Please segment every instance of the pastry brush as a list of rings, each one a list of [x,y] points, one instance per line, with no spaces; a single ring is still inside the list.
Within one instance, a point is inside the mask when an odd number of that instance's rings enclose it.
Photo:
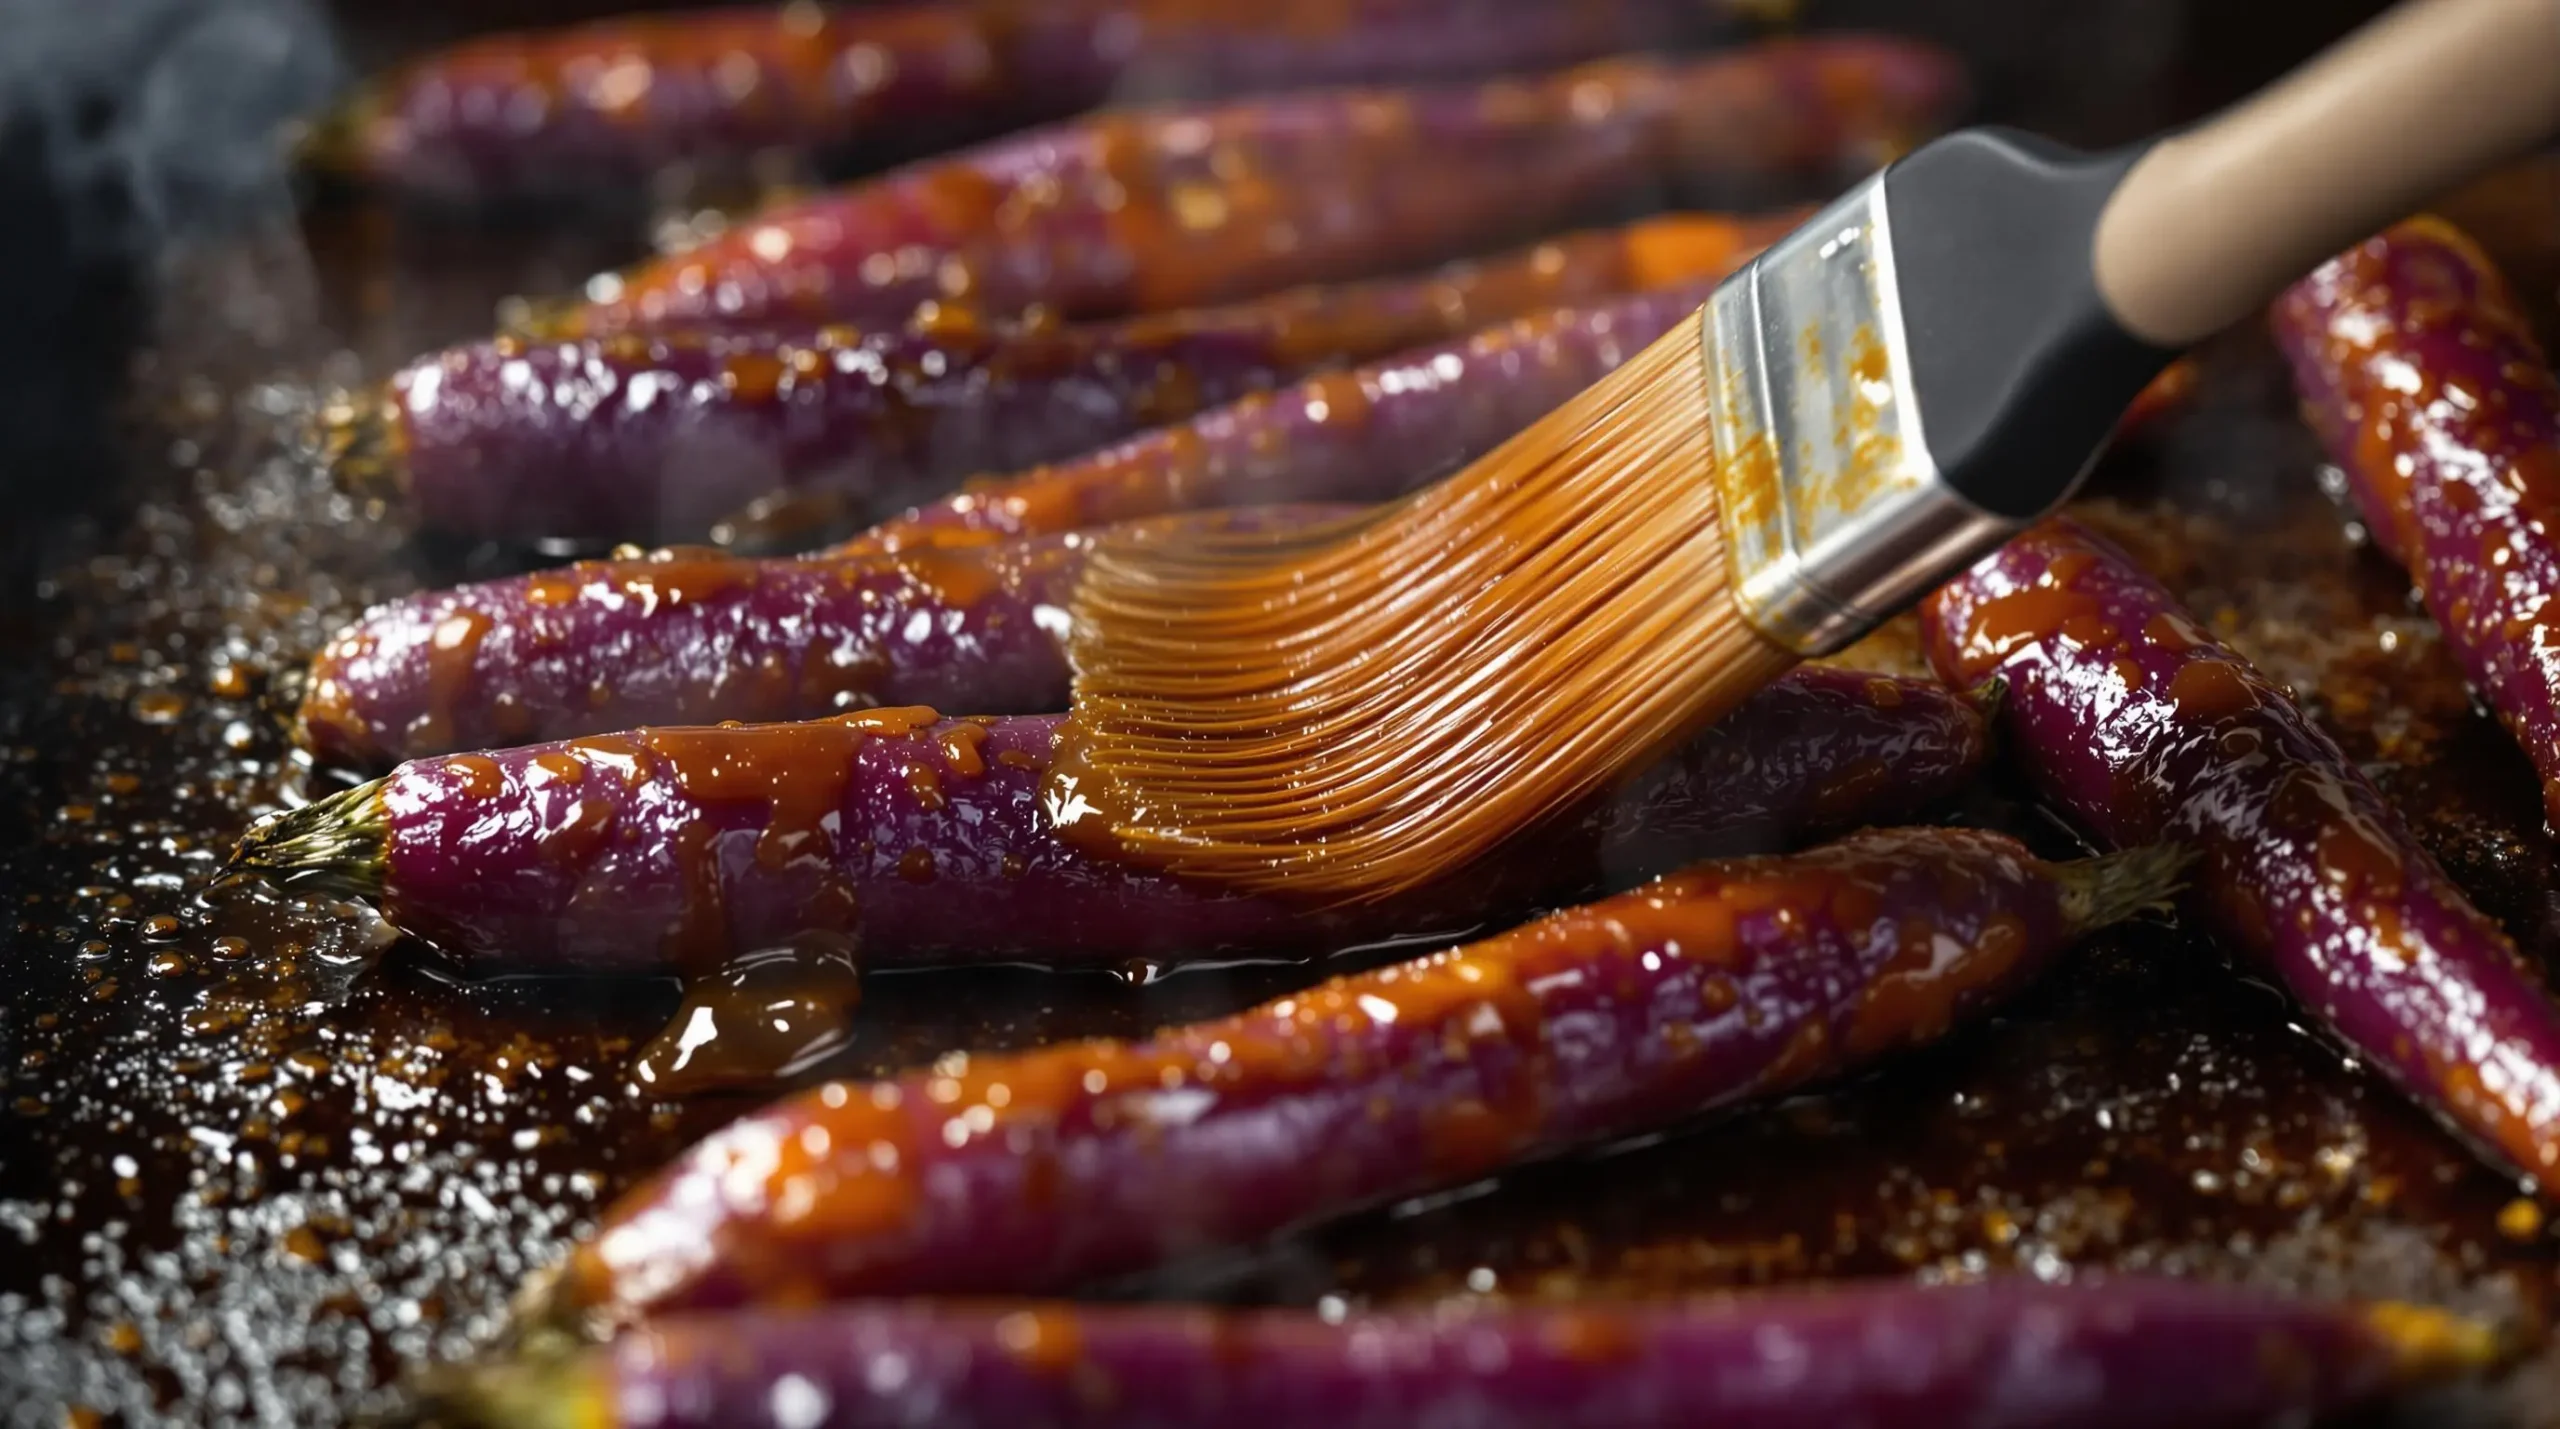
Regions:
[[[1376,515],[1310,534],[1177,541],[1144,527],[1103,542],[1073,602],[1076,702],[1046,787],[1048,814],[1066,834],[1178,873],[1331,902],[1381,897],[1442,875],[1525,827],[1586,802],[1798,660],[1835,652],[2066,498],[2127,405],[2178,350],[2251,313],[2314,263],[2451,185],[2560,131],[2560,0],[2411,0],[2256,97],[2189,130],[2113,153],[2087,154],[2000,128],[1959,132],[1926,145],[1836,200],[1721,286],[1699,314],[1486,459]]]

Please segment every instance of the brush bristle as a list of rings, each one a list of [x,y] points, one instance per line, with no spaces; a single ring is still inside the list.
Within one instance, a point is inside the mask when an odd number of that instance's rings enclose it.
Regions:
[[[1170,542],[1142,528],[1098,546],[1074,605],[1075,707],[1047,788],[1051,816],[1068,835],[1181,874],[1322,901],[1375,900],[1421,884],[1482,855],[1510,834],[1605,788],[1794,663],[1741,620],[1730,593],[1709,444],[1699,322],[1689,321],[1483,461],[1375,516],[1291,538],[1248,535]]]

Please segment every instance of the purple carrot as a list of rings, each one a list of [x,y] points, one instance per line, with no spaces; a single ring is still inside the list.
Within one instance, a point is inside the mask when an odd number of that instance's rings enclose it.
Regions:
[[[800,720],[876,705],[927,705],[1002,714],[1062,710],[1069,701],[1065,609],[1091,543],[1082,535],[1005,539],[964,534],[886,554],[802,560],[759,560],[687,548],[632,560],[600,561],[413,596],[378,606],[333,639],[313,663],[296,735],[324,764],[371,769],[426,755],[603,733],[649,724]],[[1310,523],[1356,508],[1295,506],[1188,518],[1216,525]]]
[[[1626,894],[1570,909],[1492,938],[1342,978],[1232,1016],[1169,1029],[1143,1040],[1066,1042],[1015,1054],[952,1054],[893,1081],[822,1084],[726,1126],[611,1207],[531,1309],[538,1326],[607,1325],[672,1311],[910,1293],[1041,1293],[1143,1269],[1401,1196],[1471,1181],[1524,1160],[1663,1127],[1739,1101],[1772,1097],[1937,1036],[2029,980],[2081,934],[2165,898],[2184,856],[2161,848],[2068,864],[2045,864],[2006,836],[1973,829],[1875,830],[1799,855],[1696,864]]]
[[[1068,462],[986,482],[908,512],[837,548],[846,553],[891,549],[944,532],[1051,533],[1193,509],[1306,501],[1378,502],[1416,488],[1477,458],[1588,386],[1695,312],[1715,285],[1699,281],[1515,321],[1457,341],[1260,394]]]
[[[2560,1010],[2496,925],[2479,912],[2414,840],[2377,789],[2277,686],[2209,634],[2120,552],[2065,520],[2033,529],[1931,597],[1922,614],[1931,661],[1946,678],[2008,680],[2006,747],[2054,804],[2105,842],[2125,846],[2177,840],[2202,854],[2189,907],[2223,941],[2259,960],[2346,1043],[2425,1106],[2524,1172],[2546,1177],[2560,1161]]]
[[[1963,786],[1984,755],[1982,715],[1961,696],[1930,683],[1814,669],[1776,683],[1607,804],[1411,900],[1323,911],[1193,885],[1081,851],[1054,833],[1039,795],[1060,715],[935,722],[932,711],[892,709],[799,724],[662,729],[417,762],[252,830],[238,856],[241,867],[378,899],[389,921],[476,965],[541,969],[701,970],[808,930],[855,933],[864,965],[1016,961],[1095,965],[1253,955],[1307,955],[1379,937],[1465,930],[1548,897],[1582,893],[1706,853],[1769,849],[1813,831],[1910,815]]]
[[[460,1371],[447,1377],[445,1400],[462,1424],[504,1429],[722,1429],[787,1421],[798,1429],[880,1429],[929,1423],[953,1429],[1142,1429],[1249,1423],[1260,1429],[1395,1429],[1434,1423],[1500,1429],[1599,1424],[1615,1429],[1947,1429],[2205,1429],[2299,1421],[2494,1364],[2500,1345],[2490,1326],[2399,1302],[2329,1305],[2217,1285],[2134,1279],[2060,1285],[2009,1279],[1939,1288],[1889,1282],[1692,1301],[1399,1311],[1328,1320],[1307,1312],[1162,1306],[906,1302],[672,1316],[597,1350]]]
[[[2398,226],[2325,265],[2279,300],[2271,314],[2311,421],[2342,468],[2379,546],[2407,567],[2471,682],[2496,710],[2542,776],[2546,814],[2560,822],[2560,605],[2560,541],[2550,529],[2560,518],[2560,384],[2498,272],[2468,239],[2442,222],[2422,218]]]
[[[1098,115],[914,166],[761,216],[699,246],[591,287],[597,300],[555,318],[553,336],[702,321],[772,325],[825,320],[894,327],[926,301],[963,303],[996,317],[1039,306],[1069,321],[1204,305],[1298,284],[1404,269],[1552,231],[1600,211],[1731,199],[1731,191],[1862,167],[1942,120],[1962,87],[1952,60],[1927,46],[1878,38],[1837,36],[1771,43],[1691,61],[1636,59],[1475,86],[1332,91]]]
[[[1074,327],[991,327],[949,310],[902,330],[865,334],[837,327],[789,334],[691,331],[539,343],[503,337],[424,356],[390,380],[380,400],[342,404],[324,434],[348,476],[398,489],[427,526],[477,537],[591,536],[642,539],[692,536],[743,504],[785,488],[835,497],[866,520],[941,493],[960,477],[1067,457],[1318,370],[1447,339],[1501,320],[1672,282],[1717,278],[1789,224],[1684,215],[1569,236],[1499,256],[1401,277],[1299,288],[1243,303]]]
[[[1367,0],[1308,8],[1189,0],[965,0],[841,10],[805,4],[626,17],[568,28],[483,37],[412,60],[367,84],[317,125],[305,153],[316,168],[403,190],[461,200],[629,186],[672,164],[727,168],[775,150],[877,163],[1075,113],[1113,98],[1211,95],[1332,83],[1459,78],[1571,63],[1609,53],[1696,42],[1724,27],[1728,7],[1709,0],[1589,0],[1565,7],[1538,0]]]

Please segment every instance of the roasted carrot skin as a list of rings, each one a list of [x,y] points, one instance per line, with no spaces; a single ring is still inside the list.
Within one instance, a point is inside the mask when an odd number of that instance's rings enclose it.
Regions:
[[[599,734],[650,724],[795,721],[874,706],[926,705],[1002,714],[1056,711],[1068,705],[1067,607],[1092,541],[1082,534],[1009,539],[967,531],[866,556],[752,559],[700,548],[668,548],[637,559],[602,560],[408,597],[377,606],[332,639],[310,666],[296,737],[325,765],[371,770],[426,755]],[[1316,524],[1357,510],[1346,506],[1297,506],[1199,514],[1181,524],[1202,529]]]
[[[808,1310],[675,1315],[568,1361],[466,1373],[455,1398],[462,1422],[518,1429],[720,1429],[772,1422],[773,1404],[821,1404],[833,1429],[932,1423],[954,1429],[1080,1429],[1249,1424],[1271,1429],[1390,1429],[1459,1422],[1477,1429],[1603,1424],[1614,1429],[1827,1429],[1854,1424],[1870,1429],[2119,1429],[2298,1422],[2488,1360],[2495,1350],[2484,1327],[2417,1306],[2325,1304],[2206,1284],[2142,1278],[2060,1285],[2013,1278],[1955,1287],[1876,1283],[1705,1300],[1376,1313],[1329,1321],[1303,1311],[1038,1303],[863,1302]],[[622,1406],[656,1406],[644,1419]]]
[[[1954,104],[1961,80],[1941,51],[1896,40],[1843,36],[1766,44],[1696,60],[1617,60],[1531,79],[1452,87],[1330,91],[1097,115],[916,165],[763,215],[689,251],[633,269],[556,325],[568,335],[705,321],[772,325],[832,321],[891,328],[927,301],[962,303],[999,318],[1038,305],[1068,321],[1225,302],[1291,285],[1409,268],[1562,228],[1602,210],[1730,200],[1733,190],[1822,177],[1935,127]]]
[[[2501,276],[2472,241],[2439,220],[2420,219],[2401,224],[2326,264],[2279,299],[2270,317],[2312,424],[2343,471],[2377,545],[2406,567],[2473,685],[2496,710],[2542,776],[2546,813],[2560,821],[2560,620],[2560,541],[2550,529],[2560,518],[2560,384]]]
[[[865,966],[1012,961],[1115,967],[1134,959],[1304,955],[1380,937],[1463,931],[1503,914],[1661,870],[1683,857],[1776,847],[1814,832],[1909,815],[1963,787],[1985,752],[1983,716],[1967,698],[1933,684],[1818,670],[1776,684],[1608,803],[1410,900],[1367,908],[1319,910],[1192,885],[1083,851],[1056,835],[1040,800],[1058,715],[936,722],[931,711],[888,709],[799,724],[660,729],[408,763],[377,783],[287,815],[250,836],[243,865],[315,876],[380,899],[385,917],[475,968],[639,971],[708,966],[811,930],[855,934]]]
[[[2151,849],[2124,863],[2043,864],[2002,834],[1935,828],[1870,831],[1800,855],[1696,864],[1623,895],[1566,910],[1499,936],[1326,983],[1233,1016],[1166,1030],[1142,1041],[1076,1041],[1009,1055],[954,1054],[892,1081],[825,1083],[729,1125],[622,1198],[564,1266],[546,1313],[609,1323],[678,1310],[893,1294],[1042,1292],[1258,1239],[1282,1228],[1488,1174],[1524,1159],[1660,1127],[1742,1100],[1771,1097],[1926,1040],[2022,984],[2082,932],[2162,896],[2177,864]]]
[[[1945,678],[2006,678],[2004,746],[2053,804],[2102,840],[2122,847],[2171,839],[2199,850],[2189,909],[2226,944],[2260,962],[2338,1036],[2424,1106],[2516,1168],[2540,1176],[2560,1164],[2560,1011],[2513,945],[2420,848],[2378,790],[2280,689],[2181,611],[2168,593],[2109,544],[2060,519],[2032,530],[1932,596],[1922,611],[1931,660]]]
[[[801,560],[740,558],[709,549],[671,550],[637,560],[601,561],[408,597],[371,610],[316,656],[297,723],[298,740],[325,764],[367,770],[426,755],[596,734],[648,724],[797,721],[873,705],[928,705],[1005,713],[1063,709],[1068,697],[1065,612],[1090,541],[1073,535],[908,548],[894,555]]]
[[[318,167],[390,187],[456,201],[627,187],[675,163],[721,168],[770,150],[880,162],[1066,115],[1133,93],[1164,98],[1334,83],[1462,77],[1530,69],[1709,37],[1721,26],[1720,6],[1695,0],[1603,0],[1567,7],[1517,0],[1364,0],[1307,14],[1302,7],[1238,6],[1207,0],[967,0],[833,9],[804,4],[683,12],[481,38],[413,60],[367,84],[321,126],[307,156]]]
[[[641,540],[691,537],[746,502],[784,488],[841,495],[856,514],[872,519],[941,493],[958,478],[1071,456],[1315,371],[1449,339],[1495,322],[1679,279],[1718,277],[1773,234],[1770,223],[1684,216],[1561,238],[1495,257],[1392,278],[1301,287],[1231,305],[1067,327],[983,324],[963,309],[939,309],[898,331],[863,333],[841,326],[786,334],[689,330],[542,344],[505,336],[427,355],[392,377],[380,402],[356,405],[328,436],[405,491],[422,524],[480,538],[583,536]]]
[[[1385,500],[1465,466],[1579,392],[1695,312],[1713,290],[1712,282],[1693,282],[1523,318],[1459,339],[1253,396],[1065,462],[979,483],[886,521],[839,548],[847,553],[891,549],[951,532],[1052,533],[1195,509],[1269,503]]]

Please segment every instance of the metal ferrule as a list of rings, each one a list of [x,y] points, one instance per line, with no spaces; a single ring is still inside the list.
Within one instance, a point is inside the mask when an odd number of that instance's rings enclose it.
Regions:
[[[1704,309],[1706,368],[1723,528],[1737,603],[1744,618],[1771,640],[1807,657],[1836,652],[2020,529],[2022,523],[1984,511],[1953,490],[1930,455],[1915,395],[1896,282],[1884,183],[1879,175],[1832,204],[1720,287]]]

